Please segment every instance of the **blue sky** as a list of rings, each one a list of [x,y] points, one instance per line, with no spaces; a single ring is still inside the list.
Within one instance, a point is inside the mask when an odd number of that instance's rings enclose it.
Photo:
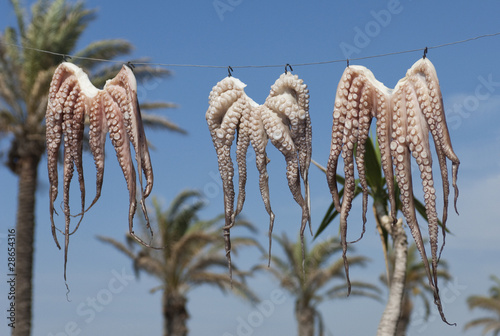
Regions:
[[[85,32],[79,44],[80,48],[95,40],[121,38],[129,40],[136,47],[130,58],[148,56],[153,62],[173,64],[201,64],[226,66],[283,64],[283,67],[235,69],[233,75],[247,84],[246,93],[261,104],[269,93],[270,87],[284,70],[284,65],[361,57],[439,45],[484,34],[500,32],[497,15],[500,10],[499,1],[318,1],[209,0],[197,1],[92,1],[86,2],[88,8],[98,8],[97,17]],[[449,235],[444,253],[454,280],[441,288],[447,319],[459,325],[452,328],[441,322],[434,310],[428,323],[421,321],[423,305],[418,301],[409,335],[459,335],[465,322],[481,314],[467,310],[466,299],[471,294],[486,294],[490,285],[489,276],[499,272],[499,211],[497,191],[500,187],[500,87],[500,40],[499,36],[431,50],[427,56],[435,66],[439,77],[454,149],[462,162],[459,173],[459,217],[450,208],[449,227],[453,234]],[[67,301],[63,277],[63,253],[56,248],[50,233],[46,160],[40,164],[36,211],[37,224],[35,246],[33,335],[69,335],[71,330],[80,330],[80,335],[159,335],[162,327],[160,293],[150,294],[149,290],[159,284],[145,274],[135,280],[130,262],[118,252],[94,239],[97,234],[122,239],[127,230],[127,195],[125,183],[109,143],[103,194],[71,240],[68,267],[71,303]],[[149,82],[142,86],[140,100],[167,100],[180,105],[164,114],[189,132],[187,136],[148,130],[147,137],[157,148],[151,153],[155,175],[154,195],[167,205],[177,193],[187,188],[197,189],[204,193],[208,205],[202,214],[207,218],[222,213],[223,207],[216,158],[205,120],[209,92],[216,83],[227,75],[227,69],[172,67],[173,77]],[[346,63],[341,62],[326,65],[294,66],[293,71],[307,83],[310,91],[310,109],[313,131],[313,158],[324,165],[328,159],[335,90]],[[237,335],[238,324],[252,315],[256,308],[209,287],[202,287],[190,292],[188,307],[191,316],[188,325],[192,335]],[[329,335],[374,335],[385,305],[364,299],[350,298],[320,304]],[[300,209],[292,199],[286,183],[284,159],[269,145],[269,170],[272,206],[276,215],[275,232],[296,236],[300,225]],[[350,62],[368,67],[380,81],[391,88],[422,55],[421,51]],[[5,235],[15,224],[16,177],[3,166],[0,170],[1,189],[0,268],[5,275],[7,257]],[[366,235],[356,246],[356,251],[373,259],[368,268],[351,269],[351,278],[375,282],[384,271],[383,258],[373,219],[369,216]],[[295,335],[294,298],[285,293],[284,299],[275,304],[273,313],[252,330],[254,335]],[[259,239],[265,245],[268,219],[258,191],[258,173],[250,162],[246,202],[243,214],[259,228]],[[313,228],[317,227],[331,200],[324,174],[312,166],[310,170]],[[249,282],[263,300],[271,298],[278,284],[264,274],[258,274]],[[0,30],[15,23],[14,13],[6,0],[0,4]],[[361,219],[358,199],[349,218],[349,235],[357,238]],[[260,261],[258,253],[249,250],[234,257],[235,262],[246,268]],[[88,302],[113,287],[115,292],[100,309],[91,309]],[[94,170],[91,155],[84,156],[88,193],[92,194]],[[4,311],[8,289],[4,280],[0,281],[0,310]],[[324,233],[324,237],[338,233],[335,224]],[[2,318],[0,335],[9,332],[6,321]],[[464,335],[476,335],[480,330],[470,330]],[[244,233],[235,228],[233,234]]]

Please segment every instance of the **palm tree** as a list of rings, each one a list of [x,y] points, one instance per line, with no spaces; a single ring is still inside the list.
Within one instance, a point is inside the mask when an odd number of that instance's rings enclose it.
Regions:
[[[295,242],[291,242],[285,234],[275,237],[285,255],[284,260],[275,255],[271,257],[273,268],[266,265],[259,265],[258,269],[268,270],[279,281],[281,286],[296,298],[295,303],[295,315],[298,326],[298,336],[313,336],[315,332],[315,323],[318,322],[319,335],[323,335],[324,329],[322,316],[318,309],[318,305],[325,300],[343,298],[347,297],[347,290],[342,257],[332,262],[332,257],[342,251],[338,238],[332,237],[314,245],[310,250],[304,242],[304,260],[300,238]],[[376,286],[360,281],[353,281],[351,294],[379,299],[379,290]],[[349,261],[351,266],[364,266],[369,259],[361,256],[350,256]]]
[[[428,283],[426,271],[415,244],[413,242],[408,249],[406,269],[406,275],[401,313],[397,325],[396,336],[403,336],[407,334],[407,330],[410,323],[414,305],[414,298],[420,297],[425,307],[425,312],[424,319],[427,320],[430,315],[431,304],[428,296],[433,295],[433,291],[430,287]],[[448,272],[446,260],[440,259],[440,268],[438,271],[438,277],[446,281],[450,280],[451,276]],[[389,253],[389,279],[394,271],[395,252],[393,248]],[[387,274],[380,275],[381,281],[388,287],[389,287]]]
[[[387,274],[389,275],[388,243],[389,235],[392,239],[392,244],[394,247],[394,266],[391,272],[390,288],[388,300],[383,314],[380,321],[377,335],[396,335],[397,325],[400,317],[404,308],[403,301],[405,290],[407,266],[407,255],[408,245],[407,236],[402,225],[402,219],[399,219],[396,225],[392,225],[389,215],[389,195],[387,189],[386,182],[382,172],[381,157],[380,150],[377,142],[368,137],[365,146],[365,166],[368,195],[373,199],[373,211],[377,229],[380,234],[383,249],[386,261]],[[318,237],[324,230],[338,215],[332,202],[323,219],[314,237]],[[427,221],[427,217],[424,205],[418,200],[414,198],[415,207],[419,214]],[[395,184],[396,208],[399,212],[402,208],[399,198],[399,189],[396,182]],[[356,187],[354,197],[362,193],[362,188],[356,179]],[[337,175],[337,181],[342,184],[344,183],[344,177]],[[314,162],[320,169],[326,173],[326,169],[315,162]],[[339,195],[343,196],[343,189],[340,189]]]
[[[483,326],[483,330],[482,335],[486,335],[490,332],[495,336],[500,335],[500,278],[492,274],[491,279],[496,284],[489,289],[489,296],[482,296],[478,295],[470,296],[467,301],[469,309],[480,308],[491,312],[493,316],[475,319],[467,323],[464,328],[466,330],[472,327]]]
[[[189,315],[186,308],[188,292],[197,286],[205,284],[214,285],[224,292],[232,286],[233,292],[250,301],[256,302],[257,298],[247,286],[244,281],[247,274],[240,272],[233,266],[234,273],[239,278],[231,280],[226,271],[227,261],[223,251],[224,242],[220,231],[223,215],[210,220],[199,220],[198,213],[204,205],[196,191],[184,191],[177,196],[166,211],[162,211],[161,207],[154,198],[153,203],[156,223],[158,223],[160,234],[154,237],[155,246],[166,246],[161,250],[156,250],[144,247],[127,235],[127,245],[107,237],[97,237],[102,241],[110,244],[123,253],[132,260],[136,275],[143,271],[156,277],[162,284],[151,291],[163,290],[163,300],[164,336],[185,336],[188,332],[186,324]],[[231,240],[234,253],[241,246],[256,246],[261,249],[260,245],[252,238],[238,237]],[[237,220],[236,225],[245,227],[254,232],[254,228],[249,222],[242,220]],[[223,268],[223,272],[216,272],[215,268]]]
[[[18,200],[16,222],[17,250],[16,274],[17,274],[15,303],[16,307],[16,327],[11,334],[18,336],[29,336],[31,328],[33,248],[35,223],[35,193],[37,185],[38,167],[45,149],[45,128],[44,121],[49,85],[54,71],[63,58],[57,54],[75,54],[72,61],[95,75],[97,85],[101,84],[106,75],[114,71],[113,76],[117,72],[116,68],[104,66],[100,63],[91,61],[87,58],[100,58],[109,59],[128,54],[133,46],[127,41],[118,39],[93,42],[79,52],[74,51],[77,42],[89,23],[95,18],[95,10],[86,9],[82,1],[71,5],[65,0],[39,0],[31,6],[31,16],[28,10],[22,7],[20,0],[10,0],[17,18],[17,27],[7,27],[0,37],[0,139],[11,141],[6,164],[18,178]],[[138,82],[148,79],[152,76],[165,76],[169,74],[168,70],[137,66],[135,72]],[[163,120],[162,126],[168,126],[170,122]],[[55,54],[41,52],[38,50],[49,50]],[[160,104],[155,107],[165,107],[167,104]]]

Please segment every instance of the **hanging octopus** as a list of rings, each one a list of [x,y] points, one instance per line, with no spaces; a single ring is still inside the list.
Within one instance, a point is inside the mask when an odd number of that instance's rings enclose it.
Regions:
[[[382,167],[386,180],[390,203],[392,221],[396,221],[396,201],[394,187],[394,173],[401,192],[402,210],[424,263],[430,286],[434,293],[434,299],[443,320],[448,323],[444,316],[438,290],[437,276],[438,256],[438,219],[435,201],[436,197],[432,172],[432,160],[429,142],[429,131],[432,135],[440,167],[443,187],[444,206],[442,219],[443,229],[443,247],[447,216],[449,185],[446,158],[452,162],[452,184],[455,190],[455,211],[458,192],[456,181],[460,162],[453,150],[445,118],[442,97],[435,68],[429,60],[424,57],[415,63],[407,72],[406,76],[398,82],[394,89],[387,88],[381,82],[377,81],[371,71],[361,66],[347,66],[337,88],[333,118],[332,139],[327,171],[327,177],[335,208],[340,214],[340,226],[344,263],[348,284],[350,290],[348,263],[346,258],[347,244],[346,238],[347,220],[355,191],[354,164],[355,159],[363,195],[363,226],[366,221],[366,216],[368,192],[364,164],[365,142],[368,136],[372,118],[376,118],[376,132],[381,154]],[[415,158],[419,168],[424,194],[425,208],[428,220],[432,262],[429,264],[415,210],[411,169],[411,155]],[[337,187],[336,176],[337,166],[340,152],[344,161],[345,182],[343,199],[341,204]]]
[[[103,179],[105,137],[108,132],[126,181],[129,194],[129,233],[143,245],[149,246],[134,234],[133,227],[133,218],[137,207],[136,192],[136,175],[130,150],[130,142],[134,148],[141,191],[140,204],[146,219],[147,226],[151,231],[144,201],[150,193],[153,185],[153,176],[151,163],[136,94],[137,86],[133,72],[129,67],[123,66],[120,72],[112,80],[108,80],[103,90],[95,88],[81,69],[72,63],[64,62],[56,69],[50,85],[48,105],[46,115],[46,131],[48,170],[50,186],[50,215],[53,238],[60,249],[54,219],[54,203],[58,194],[58,153],[62,141],[64,145],[63,172],[63,210],[65,218],[65,249],[64,274],[65,280],[69,236],[77,230],[83,218],[84,213],[90,209],[100,197]],[[85,115],[90,119],[89,134],[89,142],[96,168],[96,195],[89,208],[85,209],[85,189],[82,162],[82,147]],[[75,165],[79,179],[81,195],[81,205],[80,220],[74,230],[70,233],[70,223],[71,215],[69,203],[69,191]],[[143,172],[146,179],[146,185],[143,189]]]
[[[209,96],[209,107],[206,114],[207,122],[218,158],[219,170],[223,183],[225,218],[224,232],[229,269],[231,276],[230,241],[230,229],[234,224],[235,217],[241,212],[245,200],[246,170],[246,155],[250,143],[256,152],[256,165],[259,172],[259,187],[264,204],[270,218],[269,231],[269,253],[271,248],[271,238],[275,216],[271,209],[269,192],[267,166],[269,160],[266,153],[268,139],[285,157],[287,165],[287,177],[289,187],[295,200],[302,207],[301,236],[310,218],[309,203],[308,169],[311,159],[311,125],[308,110],[308,88],[296,75],[286,72],[275,82],[264,105],[259,105],[246,95],[244,91],[245,84],[236,78],[228,76],[214,86]],[[234,210],[235,195],[233,182],[234,170],[230,152],[236,134],[237,139],[236,150],[236,161],[238,165],[239,189],[236,209]],[[300,178],[302,178],[306,192],[304,198],[301,193]]]

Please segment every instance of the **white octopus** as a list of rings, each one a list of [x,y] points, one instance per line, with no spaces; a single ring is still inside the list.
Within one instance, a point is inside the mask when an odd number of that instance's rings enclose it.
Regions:
[[[270,218],[269,231],[269,251],[271,247],[271,236],[275,216],[271,209],[268,182],[266,146],[269,140],[284,155],[287,166],[287,178],[289,187],[295,200],[302,208],[301,236],[309,220],[310,224],[308,170],[311,159],[311,126],[309,114],[308,93],[307,86],[295,75],[284,72],[271,88],[270,94],[263,105],[259,105],[246,95],[244,91],[245,84],[236,78],[228,76],[214,86],[209,96],[209,108],[205,114],[218,159],[219,169],[223,183],[225,218],[224,232],[229,269],[231,275],[230,242],[229,230],[234,224],[235,217],[241,212],[245,198],[246,170],[246,155],[250,142],[255,151],[257,168],[259,172],[259,183],[261,195]],[[239,181],[239,190],[236,209],[234,209],[235,192],[233,182],[234,170],[230,152],[235,135],[237,136],[236,160],[238,165]],[[301,192],[300,178],[305,186],[305,197]]]
[[[353,151],[363,192],[363,227],[366,220],[367,201],[368,195],[364,164],[365,142],[367,138],[372,118],[377,118],[376,131],[381,154],[382,166],[386,180],[391,208],[392,220],[396,221],[396,207],[393,165],[395,170],[396,179],[401,192],[402,210],[423,260],[430,285],[434,292],[434,299],[442,318],[446,322],[443,312],[438,290],[437,278],[438,254],[438,218],[436,210],[435,191],[432,173],[432,156],[429,141],[429,131],[433,139],[440,167],[443,185],[444,205],[442,222],[443,226],[443,247],[444,242],[449,190],[448,174],[446,158],[452,162],[452,181],[455,191],[455,211],[458,192],[456,181],[460,161],[453,150],[446,122],[441,92],[435,68],[429,60],[424,57],[415,63],[407,72],[406,76],[398,82],[394,89],[389,89],[376,79],[370,70],[361,66],[347,66],[337,88],[333,118],[332,139],[327,171],[328,182],[336,210],[340,213],[340,227],[346,276],[350,289],[348,264],[346,257],[347,243],[346,239],[347,219],[351,206],[355,188]],[[415,158],[420,170],[424,194],[425,208],[428,220],[432,260],[431,271],[421,233],[416,216],[413,195],[411,168],[411,155]],[[344,163],[345,182],[343,199],[341,205],[336,180],[337,163],[341,152]]]
[[[95,88],[83,70],[71,63],[64,62],[56,69],[50,85],[48,105],[46,115],[46,135],[50,192],[50,214],[53,238],[59,248],[54,221],[54,205],[58,192],[58,154],[62,139],[64,144],[64,163],[63,210],[65,217],[65,252],[64,275],[65,279],[69,236],[77,230],[85,212],[96,203],[100,196],[103,181],[105,136],[108,131],[127,184],[129,195],[129,233],[142,244],[149,246],[133,233],[133,219],[136,209],[136,175],[130,150],[130,142],[134,148],[141,191],[140,203],[149,228],[149,222],[145,206],[145,198],[150,194],[153,184],[153,173],[136,93],[137,87],[135,76],[130,68],[124,65],[119,73],[112,79],[107,81],[103,90]],[[89,208],[85,210],[85,189],[82,162],[82,147],[85,115],[90,119],[89,141],[96,168],[96,195]],[[81,196],[81,206],[80,221],[74,230],[70,232],[70,221],[69,190],[75,167],[76,166],[80,184]],[[146,185],[143,189],[143,172],[146,179]]]

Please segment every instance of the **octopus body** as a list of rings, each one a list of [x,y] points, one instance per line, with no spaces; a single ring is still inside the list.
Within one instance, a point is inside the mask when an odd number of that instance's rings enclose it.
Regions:
[[[350,287],[346,255],[347,249],[346,233],[347,229],[347,219],[354,195],[355,184],[354,175],[354,161],[355,159],[363,195],[363,227],[366,220],[367,201],[368,193],[364,164],[364,148],[372,118],[376,118],[376,131],[381,154],[382,167],[386,180],[393,222],[396,221],[396,200],[394,188],[394,175],[400,189],[402,210],[422,258],[427,274],[430,286],[434,292],[434,299],[442,318],[446,322],[442,309],[437,283],[438,249],[438,234],[439,230],[434,182],[432,172],[432,155],[429,142],[429,132],[432,136],[442,175],[444,205],[442,221],[443,225],[443,247],[444,242],[449,190],[447,159],[452,162],[452,184],[455,190],[455,210],[458,193],[456,182],[460,162],[453,150],[445,118],[442,97],[435,68],[426,57],[416,62],[407,72],[406,76],[398,82],[394,89],[389,89],[379,82],[367,68],[360,66],[351,66],[346,68],[337,88],[333,117],[332,138],[330,153],[327,169],[327,178],[335,207],[340,214],[340,229],[346,275]],[[413,198],[413,187],[411,169],[411,159],[412,155],[418,165],[424,193],[425,208],[428,221],[432,262],[430,266],[417,218]],[[343,199],[341,204],[336,181],[337,165],[341,153],[344,161],[345,182]],[[354,148],[357,155],[354,160]]]
[[[244,93],[245,84],[238,79],[230,76],[225,78],[214,86],[209,96],[209,107],[206,114],[207,122],[218,158],[219,170],[223,183],[225,218],[224,234],[226,241],[226,253],[231,274],[230,246],[229,230],[234,224],[235,217],[241,212],[245,200],[246,170],[246,155],[250,143],[256,152],[256,165],[259,172],[259,187],[264,204],[270,218],[269,229],[269,253],[271,248],[271,237],[275,216],[271,208],[268,181],[267,165],[269,161],[266,152],[268,140],[284,154],[287,165],[287,176],[289,187],[295,200],[301,207],[303,212],[301,230],[302,235],[307,222],[310,221],[308,171],[311,158],[311,125],[308,110],[308,95],[307,86],[296,76],[289,73],[281,75],[273,86],[265,104],[259,105]],[[239,186],[236,209],[234,209],[235,196],[233,179],[234,169],[231,157],[231,146],[236,136],[236,161],[238,166]],[[302,178],[306,191],[305,198],[301,195],[300,178]]]
[[[62,139],[64,144],[63,172],[64,176],[63,197],[63,210],[65,217],[65,252],[64,275],[66,279],[66,268],[69,236],[76,231],[83,218],[84,213],[96,203],[100,196],[103,182],[105,137],[108,131],[126,181],[129,194],[129,230],[131,235],[142,244],[149,246],[133,233],[133,219],[136,209],[136,175],[130,151],[130,142],[135,152],[141,190],[140,202],[149,228],[149,223],[144,201],[151,191],[153,183],[153,173],[136,94],[137,86],[135,78],[130,68],[124,65],[115,78],[107,82],[103,90],[96,89],[82,70],[73,64],[64,62],[56,69],[51,82],[46,117],[46,131],[49,181],[50,185],[50,214],[53,238],[60,249],[53,216],[55,212],[54,203],[58,194],[58,165],[57,158]],[[85,209],[85,188],[82,164],[82,148],[85,116],[89,116],[89,143],[96,167],[96,195],[89,208]],[[69,231],[71,214],[69,203],[69,189],[75,166],[79,177],[81,196],[81,206],[80,221],[73,231]],[[146,179],[146,186],[143,190],[142,173]]]

